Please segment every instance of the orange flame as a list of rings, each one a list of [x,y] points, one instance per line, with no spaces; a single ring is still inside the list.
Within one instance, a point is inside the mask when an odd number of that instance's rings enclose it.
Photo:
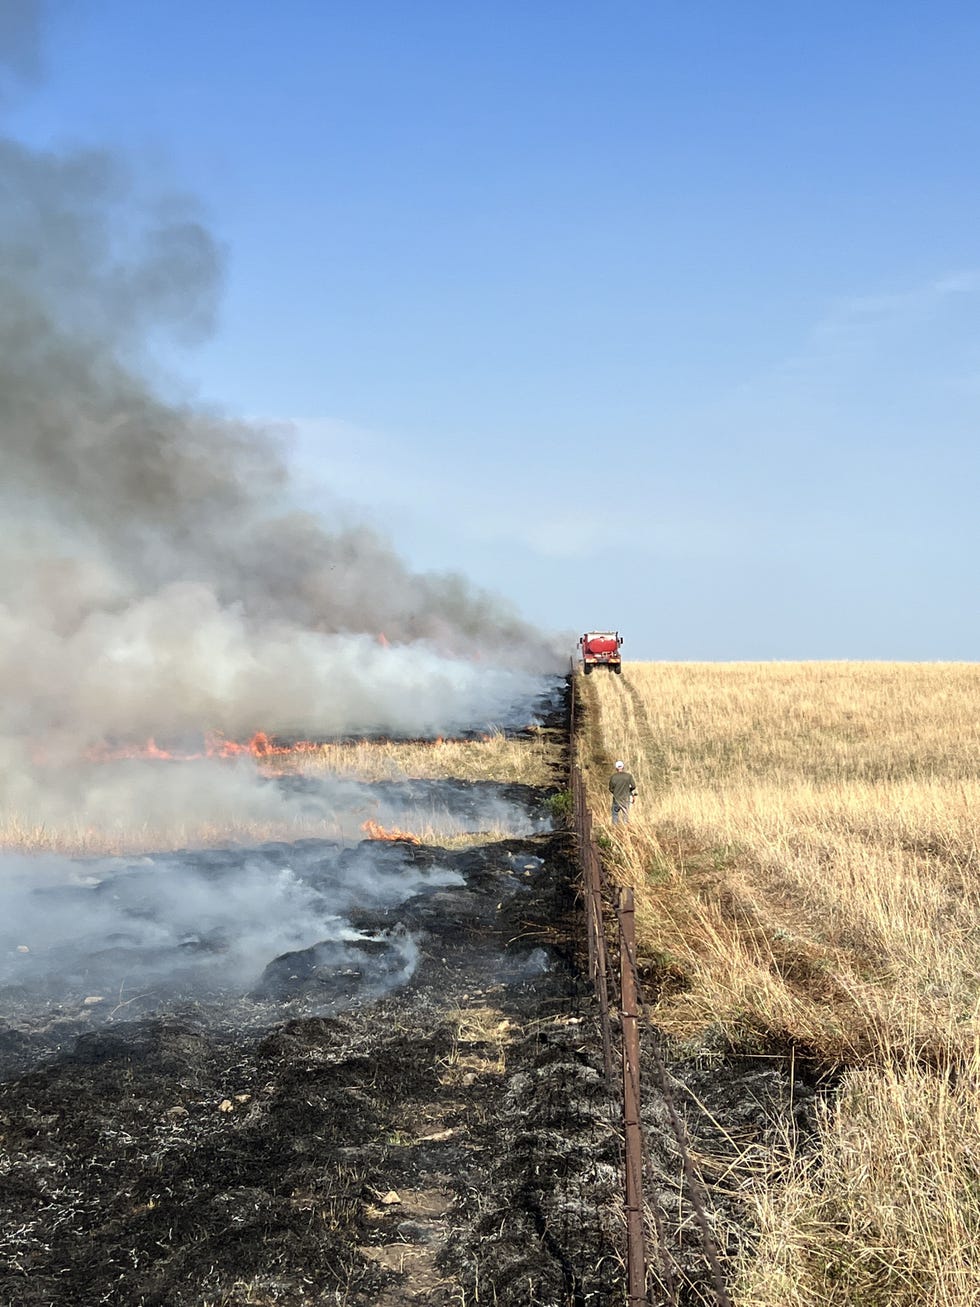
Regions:
[[[416,845],[421,845],[421,840],[414,834],[398,830],[388,830],[369,818],[362,824],[361,829],[366,832],[369,839],[391,841],[400,840],[409,842]]]
[[[312,741],[303,740],[288,744],[277,744],[264,732],[258,731],[245,743],[228,739],[219,732],[205,732],[203,749],[195,751],[172,751],[159,747],[152,736],[142,745],[113,746],[106,744],[95,745],[86,751],[85,758],[92,762],[105,762],[126,759],[146,759],[176,761],[193,761],[208,758],[227,759],[247,755],[257,759],[262,759],[316,751],[320,746]]]
[[[278,744],[264,732],[258,731],[244,744],[227,739],[217,732],[210,733],[205,737],[206,745],[206,757],[233,757],[247,754],[258,759],[316,751],[319,746],[315,742],[303,740],[287,744]]]

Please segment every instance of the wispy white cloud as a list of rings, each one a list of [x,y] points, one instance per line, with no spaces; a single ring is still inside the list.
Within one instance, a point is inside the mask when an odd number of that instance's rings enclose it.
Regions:
[[[461,433],[458,458],[396,432],[372,430],[340,418],[307,418],[296,420],[298,454],[309,484],[319,481],[347,512],[358,513],[386,533],[422,567],[453,567],[504,576],[519,568],[523,585],[567,562],[579,573],[600,575],[614,555],[641,562],[649,576],[678,563],[720,569],[754,560],[847,552],[872,534],[878,548],[893,528],[905,534],[908,506],[941,489],[943,459],[925,458],[924,449],[940,447],[949,466],[980,389],[980,331],[976,314],[980,269],[959,269],[893,291],[839,298],[799,338],[797,348],[709,407],[692,400],[688,411],[658,426],[653,418],[643,439],[571,449],[546,478],[537,463],[487,458],[485,446],[471,451]]]
[[[731,549],[731,535],[716,508],[709,512],[695,502],[674,504],[666,490],[656,491],[650,451],[623,451],[610,457],[600,451],[595,475],[578,475],[573,486],[557,490],[547,485],[526,485],[506,466],[491,480],[478,480],[465,464],[446,463],[431,453],[408,447],[404,441],[339,419],[296,419],[300,461],[311,477],[321,477],[334,493],[361,507],[371,521],[397,535],[399,528],[416,529],[435,522],[462,544],[522,546],[545,560],[577,560],[624,548],[656,557],[711,557]]]
[[[934,291],[939,295],[974,293],[980,292],[980,269],[973,269],[950,273],[944,276],[937,278],[933,284]]]
[[[961,269],[938,275],[894,291],[842,297],[830,303],[825,313],[801,334],[798,346],[769,368],[745,380],[721,406],[745,417],[749,408],[760,431],[772,420],[785,425],[830,423],[827,406],[835,409],[837,421],[859,416],[866,423],[865,405],[878,403],[884,416],[902,396],[916,404],[928,392],[974,390],[978,382],[977,362],[980,351],[980,269]]]
[[[803,357],[824,354],[829,343],[834,348],[847,343],[857,349],[872,347],[884,337],[923,326],[945,310],[956,311],[955,300],[980,294],[980,269],[963,269],[938,276],[894,292],[846,297],[832,304],[825,316],[813,326]]]

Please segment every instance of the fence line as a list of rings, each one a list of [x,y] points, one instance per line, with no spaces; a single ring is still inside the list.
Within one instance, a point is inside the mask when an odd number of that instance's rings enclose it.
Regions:
[[[677,1307],[680,1271],[667,1238],[659,1205],[644,1202],[643,1177],[649,1162],[641,1115],[640,1020],[645,1026],[656,1083],[681,1160],[683,1187],[694,1213],[702,1249],[711,1272],[717,1307],[733,1307],[724,1279],[717,1245],[708,1220],[706,1194],[692,1158],[687,1131],[670,1087],[670,1078],[660,1051],[656,1029],[650,1017],[637,964],[633,894],[632,889],[613,886],[606,877],[594,834],[594,825],[577,756],[578,729],[575,680],[570,677],[570,775],[574,830],[581,873],[589,972],[596,993],[602,1039],[604,1069],[611,1091],[614,1087],[614,1025],[611,1012],[608,937],[617,940],[619,961],[618,991],[620,1081],[616,1087],[621,1097],[624,1141],[623,1188],[626,1233],[627,1303],[632,1307],[650,1303],[651,1273],[647,1253],[647,1222],[651,1224],[659,1255],[659,1286],[666,1296],[662,1302]]]

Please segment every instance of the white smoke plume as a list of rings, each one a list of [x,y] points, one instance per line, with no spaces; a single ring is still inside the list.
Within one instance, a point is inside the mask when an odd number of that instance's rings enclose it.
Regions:
[[[68,863],[56,858],[29,859],[0,854],[0,986],[11,986],[20,1004],[83,992],[132,995],[150,989],[158,999],[173,989],[235,992],[251,987],[276,955],[320,945],[330,968],[344,969],[351,964],[350,947],[355,946],[362,936],[347,920],[352,908],[379,908],[399,904],[427,888],[461,885],[461,875],[444,867],[421,871],[395,856],[381,864],[368,847],[342,855],[326,846],[297,848],[286,861],[259,849],[231,858],[221,853],[145,858],[137,862]],[[399,933],[390,940],[396,956],[384,958],[380,989],[409,978],[418,952],[411,934]]]
[[[541,672],[559,669],[555,648],[499,601],[452,575],[417,575],[406,569],[386,542],[363,527],[335,531],[294,506],[289,469],[275,433],[160,396],[143,378],[154,339],[163,330],[191,337],[210,327],[221,273],[217,247],[189,202],[141,196],[119,162],[102,152],[38,153],[8,139],[0,149],[0,739],[37,742],[68,755],[105,739],[181,738],[212,729],[238,739],[257,731],[324,736],[374,731],[419,736],[449,733],[525,711]],[[0,17],[0,41],[10,38],[5,67],[29,72],[33,29],[29,4],[19,27]]]

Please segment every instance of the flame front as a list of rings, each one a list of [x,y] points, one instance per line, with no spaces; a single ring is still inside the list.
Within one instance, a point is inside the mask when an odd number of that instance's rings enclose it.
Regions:
[[[173,761],[191,761],[216,758],[223,759],[245,756],[261,759],[313,752],[322,747],[313,741],[303,740],[288,744],[277,744],[266,732],[258,731],[245,743],[229,739],[219,732],[205,732],[204,745],[200,750],[170,750],[161,748],[152,736],[143,745],[126,745],[116,746],[103,743],[86,750],[86,760],[92,762],[108,762],[123,759],[149,759]]]
[[[416,845],[421,845],[421,840],[414,834],[395,829],[390,830],[383,827],[372,819],[368,819],[362,824],[361,828],[370,839],[392,841],[400,840],[409,842]]]

